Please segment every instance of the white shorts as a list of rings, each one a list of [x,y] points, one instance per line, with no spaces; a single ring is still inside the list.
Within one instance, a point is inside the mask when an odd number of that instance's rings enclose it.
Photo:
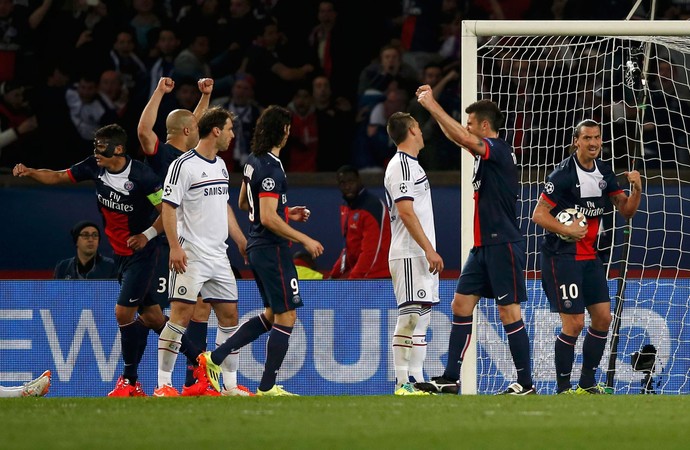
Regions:
[[[170,270],[169,289],[170,300],[182,301],[186,303],[196,303],[199,294],[206,302],[217,302],[236,303],[238,299],[238,293],[237,284],[228,258],[207,259],[196,256],[190,248],[184,248],[188,259],[186,271],[183,275]]]
[[[398,307],[414,304],[422,304],[426,305],[439,303],[439,275],[429,273],[429,264],[427,260],[423,255],[419,257],[398,259],[389,261],[389,266],[392,277],[394,292]]]

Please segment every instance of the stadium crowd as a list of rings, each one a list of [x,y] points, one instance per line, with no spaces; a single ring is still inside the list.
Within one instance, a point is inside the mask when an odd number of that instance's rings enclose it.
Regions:
[[[197,79],[210,76],[216,80],[212,103],[226,107],[238,115],[237,137],[223,156],[231,170],[238,171],[249,153],[249,138],[261,110],[271,104],[286,106],[293,112],[292,133],[282,158],[288,172],[334,171],[343,164],[381,171],[396,148],[385,133],[385,122],[395,111],[409,111],[419,118],[428,148],[421,160],[427,170],[456,170],[460,158],[432,119],[416,103],[412,92],[420,83],[434,86],[438,100],[453,117],[459,116],[459,32],[462,19],[623,19],[635,1],[499,0],[406,0],[349,1],[325,0],[0,0],[0,167],[11,167],[18,162],[58,169],[80,160],[92,152],[92,133],[104,124],[117,123],[128,131],[130,149],[138,149],[135,130],[140,114],[161,76],[171,76],[175,81],[175,93],[161,105],[161,118],[175,108],[193,109],[201,95],[196,88]],[[656,7],[661,18],[687,18],[689,9],[686,1],[664,0]],[[165,124],[159,119],[155,131],[164,136]]]

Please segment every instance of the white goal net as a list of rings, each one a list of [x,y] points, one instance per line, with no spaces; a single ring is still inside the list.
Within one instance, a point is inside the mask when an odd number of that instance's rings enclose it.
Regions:
[[[677,394],[690,392],[690,244],[690,154],[687,142],[690,125],[690,37],[633,36],[646,25],[640,21],[638,29],[626,36],[569,35],[519,35],[486,36],[477,38],[477,70],[463,70],[463,84],[476,84],[476,98],[494,100],[506,116],[506,124],[500,135],[514,146],[522,173],[522,196],[518,205],[519,220],[527,239],[529,300],[523,309],[532,343],[533,373],[540,393],[555,393],[554,340],[561,328],[557,314],[551,313],[539,281],[538,247],[544,231],[530,220],[546,176],[568,153],[574,125],[587,117],[602,123],[603,159],[610,163],[627,193],[628,186],[623,173],[633,167],[643,175],[642,203],[629,228],[618,213],[607,214],[598,242],[600,253],[608,269],[613,310],[619,292],[624,303],[620,320],[620,339],[615,359],[615,393],[639,393],[644,385],[655,393]],[[477,393],[498,392],[516,378],[506,339],[492,301],[481,300],[477,323]],[[598,373],[599,381],[606,383],[613,329]],[[578,382],[583,336],[579,337],[572,380]],[[635,352],[645,353],[633,370]],[[606,23],[599,28],[602,35],[609,32]],[[463,106],[468,103],[464,93]]]

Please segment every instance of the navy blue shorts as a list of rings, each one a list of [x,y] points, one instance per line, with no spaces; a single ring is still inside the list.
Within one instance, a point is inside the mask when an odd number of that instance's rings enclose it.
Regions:
[[[251,248],[248,252],[249,262],[265,307],[270,307],[274,313],[283,313],[303,306],[299,290],[297,274],[289,249],[285,246],[271,246],[265,247]]]
[[[116,304],[127,307],[142,307],[151,306],[157,304],[154,295],[158,287],[158,282],[156,270],[158,262],[160,248],[156,239],[150,242],[142,249],[129,256],[114,255],[114,260],[118,268],[118,281],[120,285],[120,293]]]
[[[527,296],[524,275],[526,260],[525,245],[523,241],[472,248],[466,262],[462,269],[456,288],[456,293],[466,295],[476,295],[486,298],[495,298],[498,305],[507,305],[527,301]]]
[[[169,256],[170,250],[168,242],[164,235],[160,235],[153,240],[159,240],[159,251],[157,263],[155,271],[155,285],[151,291],[151,295],[155,302],[159,304],[162,310],[166,308],[170,305],[170,302],[168,293],[169,271]]]
[[[578,261],[574,259],[574,255],[560,255],[548,256],[542,252],[541,256],[542,286],[550,303],[550,311],[567,314],[583,314],[587,306],[599,303],[610,302],[610,296],[604,266],[600,259]]]

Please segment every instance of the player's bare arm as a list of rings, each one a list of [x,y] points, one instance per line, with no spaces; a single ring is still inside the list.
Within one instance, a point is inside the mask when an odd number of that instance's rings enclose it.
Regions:
[[[559,222],[556,218],[552,216],[550,212],[553,208],[552,205],[542,198],[540,198],[533,213],[532,221],[546,230],[555,233],[572,237],[575,241],[579,241],[585,237],[587,233],[587,226],[581,227],[577,227],[573,226],[569,227]]]
[[[67,170],[57,171],[46,169],[35,169],[27,167],[23,164],[19,163],[13,167],[13,175],[17,177],[29,177],[43,184],[51,185],[72,183],[72,181],[68,174]]]
[[[236,244],[240,253],[244,260],[245,264],[248,264],[248,259],[246,249],[247,244],[247,240],[238,223],[237,222],[234,212],[229,204],[227,205],[228,215],[228,234],[233,240]]]
[[[198,120],[201,116],[208,108],[210,101],[210,99],[214,84],[214,80],[211,78],[202,78],[198,80],[198,88],[202,95],[193,113],[193,114]]]
[[[140,117],[137,129],[138,138],[142,147],[142,151],[147,155],[151,155],[155,153],[155,147],[158,139],[153,130],[161,101],[164,95],[171,92],[174,88],[174,81],[168,77],[161,77],[156,88],[152,94]]]
[[[483,155],[486,153],[486,147],[484,141],[480,138],[471,134],[463,125],[459,123],[446,113],[434,97],[432,89],[429,85],[423,85],[417,89],[416,94],[418,102],[429,112],[439,125],[446,136],[449,139],[457,145],[466,149],[474,154]]]
[[[319,256],[323,253],[323,247],[321,243],[298,231],[289,225],[278,215],[276,211],[278,203],[278,199],[270,197],[260,197],[260,218],[261,224],[277,235],[294,242],[301,243],[308,252],[315,258]]]
[[[247,193],[247,189],[245,181],[243,180],[240,188],[240,192],[238,200],[238,206],[241,210],[245,211],[249,211],[249,201]]]
[[[176,207],[167,203],[163,203],[161,215],[163,226],[170,248],[170,254],[169,265],[170,269],[178,273],[182,273],[186,272],[187,260],[186,252],[182,248],[179,242],[177,230],[177,226]]]
[[[631,186],[630,191],[630,196],[628,196],[624,193],[621,193],[611,198],[612,203],[625,218],[628,219],[632,218],[636,213],[640,203],[642,187],[640,173],[634,169],[633,171],[624,173],[628,180]]]
[[[425,252],[426,258],[429,264],[429,272],[433,274],[439,273],[443,270],[444,266],[442,258],[435,250],[425,233],[417,216],[414,211],[413,200],[401,200],[396,203],[399,217],[412,237]]]
[[[160,202],[159,204],[154,205],[159,214],[154,221],[150,228],[141,233],[129,237],[127,241],[127,246],[133,250],[136,251],[140,250],[146,246],[148,242],[163,231],[163,226],[161,216],[162,207]]]

